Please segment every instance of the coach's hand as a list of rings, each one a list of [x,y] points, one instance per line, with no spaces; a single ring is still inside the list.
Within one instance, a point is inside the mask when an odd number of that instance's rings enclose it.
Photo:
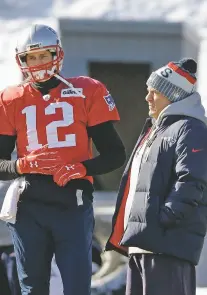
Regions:
[[[48,149],[48,145],[46,145],[32,152],[24,157],[20,158],[16,161],[16,168],[18,173],[21,174],[31,173],[36,174],[36,173],[40,174],[53,175],[56,168],[63,164],[63,162],[57,152],[53,152]]]
[[[83,178],[86,174],[86,170],[85,166],[81,163],[77,163],[75,164],[67,164],[63,166],[59,169],[57,169],[53,176],[53,179],[56,184],[60,186],[65,186],[70,180],[74,179]]]

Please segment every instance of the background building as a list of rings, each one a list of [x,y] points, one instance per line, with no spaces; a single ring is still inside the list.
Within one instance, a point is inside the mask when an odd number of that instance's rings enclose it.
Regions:
[[[65,52],[65,58],[64,73],[69,76],[82,75],[88,75],[104,82],[114,97],[121,116],[121,122],[117,124],[117,128],[125,144],[129,156],[147,115],[147,106],[144,100],[146,93],[146,80],[151,72],[171,60],[178,60],[183,57],[193,57],[198,63],[198,89],[202,95],[203,103],[207,108],[207,92],[206,79],[207,57],[207,0],[199,0],[90,0],[0,0],[0,68],[1,74],[0,85],[1,89],[11,84],[20,82],[22,78],[15,62],[15,43],[20,31],[32,23],[43,23],[51,26],[60,32]],[[117,189],[123,168],[112,173],[97,177],[95,184],[97,189],[102,191],[96,193],[95,207],[97,223],[96,234],[104,238],[109,230]],[[201,260],[197,270],[197,287],[207,287],[207,242],[203,251]],[[207,294],[207,288],[198,289],[198,294]],[[115,255],[113,263],[122,263]],[[110,284],[119,285],[118,279],[115,283],[112,279]],[[108,280],[102,275],[102,282]],[[57,286],[55,280],[53,286]],[[54,295],[60,295],[55,291]]]

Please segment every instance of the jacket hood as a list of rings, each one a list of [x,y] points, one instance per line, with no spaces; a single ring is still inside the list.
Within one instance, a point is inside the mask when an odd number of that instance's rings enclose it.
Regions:
[[[177,102],[175,102],[167,106],[167,107],[163,109],[156,121],[156,125],[160,123],[162,119],[166,116],[173,115],[180,115],[187,116],[198,119],[199,120],[203,122],[207,125],[207,118],[205,115],[205,111],[204,106],[203,106],[201,101],[201,97],[198,92],[194,92],[193,94],[182,100]]]

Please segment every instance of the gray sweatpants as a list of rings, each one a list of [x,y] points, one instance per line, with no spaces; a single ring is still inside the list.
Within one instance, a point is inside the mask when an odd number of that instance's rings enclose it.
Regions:
[[[149,254],[135,254],[130,256],[128,265],[127,278],[126,291],[126,295],[196,295],[196,285],[195,266],[188,262],[177,258],[165,255]]]

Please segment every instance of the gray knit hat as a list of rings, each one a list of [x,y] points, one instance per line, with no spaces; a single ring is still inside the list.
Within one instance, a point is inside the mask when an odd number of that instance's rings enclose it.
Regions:
[[[165,66],[152,73],[148,79],[146,84],[161,93],[168,98],[171,102],[175,102],[183,99],[187,97],[192,94],[195,90],[195,86],[197,80],[195,75],[197,70],[197,63],[193,59],[189,58],[185,58],[180,60],[179,62],[170,62]]]

